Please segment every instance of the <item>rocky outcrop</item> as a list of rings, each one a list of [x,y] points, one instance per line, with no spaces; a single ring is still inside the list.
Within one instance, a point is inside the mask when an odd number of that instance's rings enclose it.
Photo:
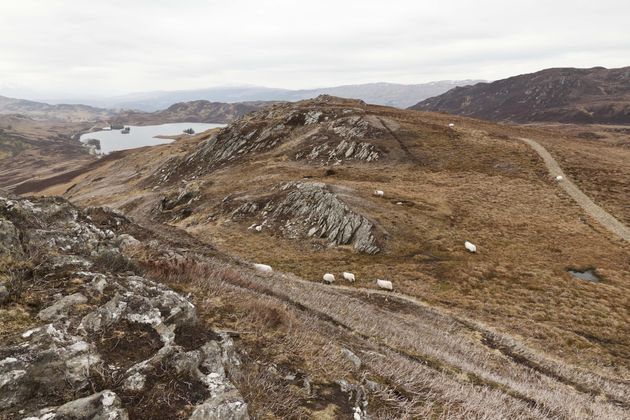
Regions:
[[[231,359],[225,356],[233,342],[228,337],[222,337],[199,326],[194,305],[183,296],[143,276],[142,271],[124,255],[123,249],[139,245],[130,234],[118,234],[107,228],[132,223],[112,210],[91,208],[89,212],[99,223],[60,198],[33,199],[0,199],[0,254],[5,272],[21,267],[7,275],[0,274],[0,281],[7,293],[0,303],[0,312],[8,305],[25,308],[31,315],[26,329],[0,344],[0,418],[62,419],[192,418],[201,419],[247,419],[247,407],[238,391],[227,378],[224,366]]]
[[[318,145],[307,151],[297,153],[295,157],[298,160],[305,159],[309,161],[335,162],[336,163],[346,160],[360,160],[368,162],[374,161],[379,158],[379,153],[372,144],[365,142],[359,142],[343,140],[333,148],[328,142]],[[329,139],[325,136],[324,140]]]
[[[257,221],[256,226],[260,226],[260,230],[271,228],[282,233],[283,236],[291,238],[324,238],[331,246],[352,244],[356,251],[371,254],[377,253],[382,249],[377,241],[375,234],[378,230],[372,222],[364,216],[354,211],[333,192],[329,186],[323,183],[291,182],[281,186],[273,194],[241,204],[232,212],[232,218],[236,220],[249,219]]]
[[[197,182],[191,181],[193,182],[184,183],[178,193],[165,196],[161,198],[156,209],[158,215],[166,215],[168,220],[180,220],[185,218],[192,214],[192,204],[199,201],[201,197],[200,190],[200,186]]]
[[[383,156],[383,152],[374,141],[389,136],[388,128],[383,125],[382,119],[370,114],[362,102],[322,96],[315,99],[296,103],[275,105],[247,115],[229,125],[218,134],[201,143],[197,150],[184,158],[173,158],[154,173],[153,179],[159,184],[186,177],[192,178],[230,163],[236,162],[275,150],[293,160],[305,160],[311,163],[326,164],[350,160],[368,162],[375,161]]]

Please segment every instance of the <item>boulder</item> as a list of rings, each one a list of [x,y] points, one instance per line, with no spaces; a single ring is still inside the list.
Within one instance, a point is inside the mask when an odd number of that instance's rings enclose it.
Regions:
[[[128,420],[128,415],[126,410],[122,408],[120,400],[116,394],[110,390],[106,390],[101,392],[82,398],[66,403],[49,413],[54,415],[48,418],[52,420],[59,419],[88,420]]]

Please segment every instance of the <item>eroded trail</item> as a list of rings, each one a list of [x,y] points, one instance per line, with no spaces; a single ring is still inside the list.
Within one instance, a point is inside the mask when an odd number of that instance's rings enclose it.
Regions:
[[[557,162],[549,152],[540,144],[532,139],[524,138],[519,138],[536,151],[543,160],[550,173],[553,177],[560,175],[564,178],[558,185],[565,190],[583,210],[596,220],[607,229],[617,236],[630,243],[630,229],[594,202],[571,181],[566,176]]]

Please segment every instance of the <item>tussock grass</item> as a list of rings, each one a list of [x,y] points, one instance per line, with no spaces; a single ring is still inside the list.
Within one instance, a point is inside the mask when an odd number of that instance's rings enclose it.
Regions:
[[[298,387],[294,393],[283,382],[260,367],[265,365],[308,373],[314,382],[329,383],[345,378],[360,384],[363,378],[370,377],[380,383],[379,390],[369,398],[383,408],[375,410],[376,418],[386,418],[393,412],[402,413],[401,418],[493,418],[499,413],[506,418],[623,418],[628,415],[627,384],[596,376],[568,365],[550,365],[553,374],[532,368],[533,363],[548,364],[549,359],[540,356],[535,360],[528,359],[534,352],[513,339],[509,346],[520,358],[494,350],[483,343],[476,327],[428,308],[415,307],[395,312],[367,302],[358,295],[276,273],[270,277],[259,276],[246,269],[211,260],[182,259],[169,266],[170,262],[152,263],[146,268],[149,275],[194,294],[198,306],[208,323],[240,331],[239,343],[247,350],[247,359],[235,381],[256,413],[281,413],[275,404],[276,398],[290,398],[289,406],[305,406],[304,388]],[[360,372],[355,372],[339,350],[343,347],[351,348],[361,358],[363,365]],[[253,392],[252,381],[269,392]],[[602,394],[607,394],[623,407],[608,403]],[[572,380],[584,384],[580,391],[573,387]]]

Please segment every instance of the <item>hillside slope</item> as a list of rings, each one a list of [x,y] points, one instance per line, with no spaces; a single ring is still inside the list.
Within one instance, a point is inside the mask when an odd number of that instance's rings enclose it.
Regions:
[[[630,123],[630,67],[611,69],[597,67],[589,69],[561,68],[551,68],[534,73],[521,75],[489,83],[479,83],[473,86],[459,87],[440,95],[420,102],[411,108],[416,110],[435,111],[480,118],[492,121],[506,121],[523,123],[541,121],[553,121],[569,123],[590,123],[625,124]]]
[[[35,119],[22,115],[0,115],[0,187],[12,188],[21,182],[41,177],[47,177],[66,171],[74,170],[94,160],[94,156],[89,156],[86,149],[75,138],[76,133],[82,130],[89,130],[93,125],[92,121],[88,123],[57,121],[46,121]]]
[[[162,279],[200,299],[209,324],[229,322],[250,352],[250,361],[270,357],[280,374],[269,376],[269,396],[253,393],[244,381],[236,384],[255,416],[268,411],[285,418],[287,412],[269,402],[289,394],[297,399],[297,406],[312,410],[300,392],[304,385],[280,388],[281,378],[316,377],[321,390],[339,389],[336,380],[345,374],[328,364],[345,360],[353,374],[345,383],[361,384],[368,396],[368,412],[381,419],[405,411],[413,418],[431,417],[500,416],[508,418],[626,418],[630,407],[628,387],[630,323],[627,317],[630,276],[626,261],[630,246],[608,232],[556,184],[539,155],[519,138],[539,138],[544,132],[535,129],[503,126],[470,119],[367,105],[360,101],[323,96],[312,100],[276,105],[250,113],[222,129],[183,138],[170,144],[126,152],[117,160],[104,161],[87,172],[54,185],[31,186],[40,194],[61,194],[81,206],[110,204],[153,231],[147,238],[182,238],[178,248],[199,252],[207,248],[230,257],[239,269],[253,262],[273,265],[274,274],[242,278],[239,270],[204,263],[202,258],[153,271]],[[254,296],[280,300],[284,306],[255,310],[240,306]],[[566,269],[583,270],[593,268],[600,282],[589,282],[573,277]],[[280,324],[281,332],[264,336],[248,326],[248,319],[271,329]],[[375,280],[392,280],[395,294],[377,290]],[[338,280],[331,286],[320,283],[324,273],[334,273]],[[357,282],[345,283],[340,273],[353,271]],[[464,248],[465,239],[478,245],[474,255]],[[304,344],[309,336],[334,346]],[[344,413],[343,397],[336,400],[337,413]],[[392,393],[357,379],[361,375]],[[223,294],[226,286],[238,286],[238,292]]]
[[[218,123],[229,123],[241,117],[246,114],[258,110],[275,102],[240,102],[234,103],[212,102],[204,100],[196,100],[198,101],[182,102],[176,103],[163,110],[148,113],[136,111],[120,111],[113,120],[114,123],[143,125],[152,124],[159,124],[179,122]]]

